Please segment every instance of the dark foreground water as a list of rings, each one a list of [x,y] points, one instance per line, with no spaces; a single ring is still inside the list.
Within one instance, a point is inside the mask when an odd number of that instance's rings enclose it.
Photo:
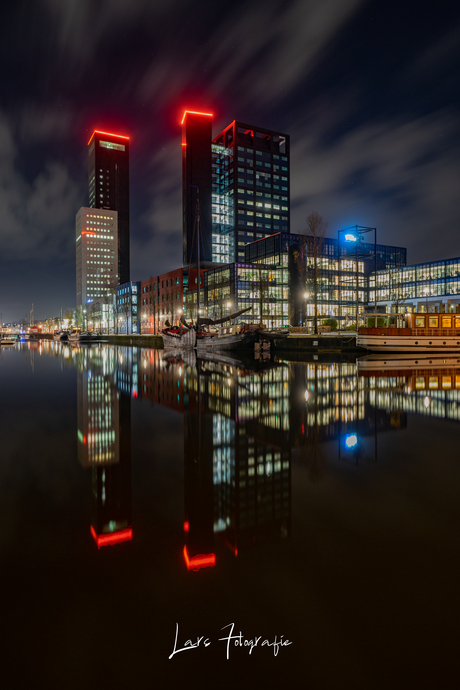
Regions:
[[[355,363],[313,362],[187,363],[152,350],[95,346],[77,350],[52,343],[26,343],[0,352],[1,617],[0,622],[2,688],[98,689],[115,688],[304,688],[308,689],[458,687],[459,625],[460,370],[405,371],[358,375]]]

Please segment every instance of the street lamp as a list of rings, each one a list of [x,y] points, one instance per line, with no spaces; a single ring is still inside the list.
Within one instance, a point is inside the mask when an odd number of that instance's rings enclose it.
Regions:
[[[305,317],[304,321],[306,327],[307,325],[307,304],[305,304]],[[305,292],[303,296],[305,301],[306,301],[309,299],[310,295],[308,292]]]
[[[343,289],[342,278],[342,263],[344,259],[349,258],[356,262],[356,297],[355,301],[356,323],[356,329],[358,329],[359,315],[359,258],[366,259],[374,258],[374,274],[376,277],[377,267],[377,229],[369,227],[356,225],[352,227],[346,228],[338,231],[337,249],[338,271],[338,291],[339,295],[338,314],[340,324],[343,315],[342,304],[342,293]],[[364,245],[364,235],[369,232],[373,232],[374,236],[373,251],[370,251],[370,244]],[[377,320],[377,286],[375,283],[375,320]],[[347,287],[352,282],[347,279],[345,282]],[[349,298],[344,301],[348,302]]]

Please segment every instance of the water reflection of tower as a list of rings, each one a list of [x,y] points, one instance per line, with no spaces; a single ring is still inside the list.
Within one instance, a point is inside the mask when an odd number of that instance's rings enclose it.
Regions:
[[[79,355],[77,364],[78,372],[78,451],[80,463],[85,467],[91,467],[91,532],[98,547],[132,539],[131,512],[131,396],[118,390],[116,349],[111,347],[83,349]]]
[[[192,543],[192,522],[197,513],[196,523],[200,535],[204,540],[200,546],[209,553],[213,531],[236,555],[242,547],[289,535],[291,512],[289,425],[288,415],[289,403],[288,368],[280,366],[260,372],[243,370],[241,367],[206,361],[200,362],[196,378],[189,377],[189,386],[199,392],[200,402],[195,409],[186,411],[185,438],[186,488],[186,543],[196,550],[196,545]],[[200,481],[196,481],[199,463],[201,467]]]
[[[196,569],[214,565],[216,560],[214,549],[213,522],[213,473],[212,414],[207,410],[203,378],[199,361],[197,361],[196,376],[187,377],[188,389],[187,404],[184,408],[184,470],[185,492],[185,515],[184,528],[185,536],[184,559],[188,569]]]

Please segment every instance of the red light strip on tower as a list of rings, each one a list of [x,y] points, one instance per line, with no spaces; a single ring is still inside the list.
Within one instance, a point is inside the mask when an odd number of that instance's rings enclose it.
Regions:
[[[132,528],[127,528],[113,533],[97,535],[95,530],[93,526],[91,526],[91,533],[99,549],[101,546],[112,545],[126,541],[132,540],[133,533]]]
[[[183,554],[185,563],[188,570],[198,570],[205,567],[213,567],[216,562],[216,557],[214,553],[208,554],[200,554],[196,556],[190,558],[188,551],[186,546],[184,546]]]
[[[130,140],[130,137],[127,136],[104,132],[103,131],[95,130],[92,135],[88,143],[88,145],[90,144],[95,134],[101,134],[107,136],[115,137],[123,139]]]
[[[184,111],[183,118],[182,117],[181,126],[184,122],[185,118],[187,114],[194,114],[204,116],[208,116],[212,117],[213,115],[209,113],[198,112],[194,111],[186,111],[188,110]]]

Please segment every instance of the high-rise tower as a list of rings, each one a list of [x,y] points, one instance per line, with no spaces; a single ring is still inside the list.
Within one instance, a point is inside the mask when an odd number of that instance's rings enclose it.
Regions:
[[[278,132],[234,121],[213,139],[211,134],[212,118],[210,114],[186,111],[182,120],[183,132],[183,265],[196,264],[196,241],[193,234],[197,188],[199,192],[201,219],[200,252],[201,262],[226,263],[244,260],[244,246],[250,242],[279,232],[290,233],[289,144],[289,136]]]
[[[90,208],[106,209],[118,212],[118,283],[122,284],[130,281],[130,241],[129,218],[129,137],[95,130],[88,143],[89,203]]]
[[[77,306],[86,306],[101,297],[106,297],[118,284],[118,251],[117,212],[100,209],[82,207],[76,215],[76,268]]]
[[[186,267],[197,264],[197,238],[196,234],[197,208],[197,199],[199,199],[200,217],[200,262],[212,262],[212,216],[211,211],[212,171],[211,166],[212,114],[185,111],[182,121],[183,201],[183,266]]]
[[[250,242],[280,232],[290,233],[289,146],[289,135],[234,121],[212,140],[212,171],[213,183],[212,198],[213,212],[212,253],[214,262],[224,263],[234,261],[244,261],[244,246]]]

